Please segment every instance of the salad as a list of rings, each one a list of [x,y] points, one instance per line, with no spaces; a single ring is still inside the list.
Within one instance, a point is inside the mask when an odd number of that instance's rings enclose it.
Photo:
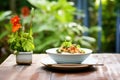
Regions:
[[[57,52],[60,53],[64,53],[77,54],[75,53],[80,54],[84,54],[85,52],[85,51],[80,49],[80,45],[75,44],[71,44],[73,43],[69,41],[66,41],[61,44],[60,48],[57,49]]]

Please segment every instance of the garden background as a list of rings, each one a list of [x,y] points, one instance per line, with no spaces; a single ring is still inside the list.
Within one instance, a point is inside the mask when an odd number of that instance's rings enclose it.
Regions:
[[[89,5],[84,5],[88,7],[87,8],[89,14],[86,15],[86,14],[83,7],[82,11],[79,6],[83,4],[79,4],[79,0],[1,0],[0,3],[1,7],[0,8],[0,63],[9,55],[13,52],[11,50],[9,47],[8,41],[8,37],[11,32],[10,18],[14,15],[18,15],[22,17],[22,21],[27,30],[28,27],[29,29],[30,19],[30,12],[31,8],[35,8],[35,12],[32,25],[35,48],[34,53],[45,53],[45,50],[49,48],[55,47],[59,47],[62,41],[69,40],[70,40],[74,43],[80,44],[81,47],[91,48],[94,52],[98,52],[105,53],[103,52],[114,53],[112,52],[117,53],[116,49],[117,47],[116,43],[117,39],[117,29],[117,21],[118,15],[117,17],[117,12],[119,9],[120,1],[118,0],[83,0]],[[101,27],[99,27],[99,23],[98,21],[99,15],[100,1],[101,1],[102,7],[101,6],[102,12],[101,16],[102,22]],[[89,16],[86,22],[90,25],[85,25],[85,16]],[[98,41],[100,41],[101,45],[98,45]],[[99,31],[101,34],[101,36],[98,35]]]

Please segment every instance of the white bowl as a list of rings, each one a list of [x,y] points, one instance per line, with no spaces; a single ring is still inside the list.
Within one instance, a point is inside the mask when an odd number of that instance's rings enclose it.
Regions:
[[[61,54],[56,51],[58,48],[50,48],[52,49],[47,49],[46,52],[52,59],[58,63],[80,63],[84,61],[92,52],[92,50],[90,49],[84,48],[80,48],[86,52],[83,54]]]

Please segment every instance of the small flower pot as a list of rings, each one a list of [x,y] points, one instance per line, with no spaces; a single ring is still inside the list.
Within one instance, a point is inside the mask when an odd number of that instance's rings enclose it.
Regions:
[[[32,62],[32,56],[33,52],[19,52],[16,56],[16,63],[19,64],[23,64],[30,65]]]

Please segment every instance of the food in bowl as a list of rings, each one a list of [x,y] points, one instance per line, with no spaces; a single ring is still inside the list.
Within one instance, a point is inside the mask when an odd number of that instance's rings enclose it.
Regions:
[[[57,52],[62,54],[66,53],[75,54],[84,54],[86,52],[80,48],[80,45],[74,44],[73,45],[70,41],[66,41],[64,42],[63,42],[61,46],[59,46],[61,47],[57,49]]]
[[[70,64],[69,63],[71,64],[72,63],[80,63],[84,61],[92,52],[92,50],[90,49],[84,48],[80,48],[79,51],[76,51],[76,49],[74,50],[73,48],[73,51],[69,51],[68,48],[69,47],[66,48],[67,50],[61,50],[64,49],[64,45],[63,47],[64,43],[66,46],[69,46],[69,45],[63,42],[61,46],[59,47],[61,48],[55,48],[47,49],[46,52],[55,62],[60,63],[64,63],[62,64],[66,63]],[[81,51],[83,52],[78,52]],[[72,45],[71,43],[70,45]]]

